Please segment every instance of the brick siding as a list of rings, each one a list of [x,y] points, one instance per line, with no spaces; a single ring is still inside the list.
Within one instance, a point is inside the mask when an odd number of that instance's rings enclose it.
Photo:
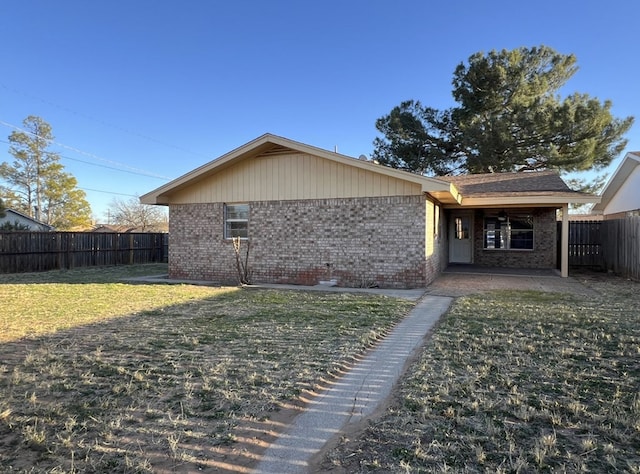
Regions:
[[[523,213],[531,213],[533,217],[534,241],[534,251],[518,250],[502,250],[498,249],[484,250],[483,245],[484,217],[482,211],[476,212],[474,219],[474,264],[482,266],[490,266],[512,268],[557,268],[557,234],[556,213],[555,209],[537,208],[533,212],[524,209]],[[514,213],[519,211],[514,209]]]
[[[336,279],[339,286],[356,287],[411,288],[424,287],[434,279],[441,270],[443,237],[429,240],[430,227],[433,217],[433,205],[422,196],[396,196],[390,197],[250,202],[250,242],[249,264],[253,283],[273,283],[314,285],[323,280]],[[232,243],[224,238],[223,203],[170,205],[169,273],[171,277],[212,281],[221,284],[238,284],[238,278]]]

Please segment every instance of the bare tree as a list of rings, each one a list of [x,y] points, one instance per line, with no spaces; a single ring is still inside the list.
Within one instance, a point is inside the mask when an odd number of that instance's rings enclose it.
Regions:
[[[109,211],[112,223],[139,229],[142,232],[166,230],[168,220],[167,215],[164,209],[157,206],[141,204],[138,197],[132,197],[131,199],[123,200],[116,198],[111,201]]]

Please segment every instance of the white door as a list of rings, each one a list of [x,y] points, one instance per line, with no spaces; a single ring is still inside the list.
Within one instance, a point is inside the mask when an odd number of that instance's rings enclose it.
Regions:
[[[472,215],[466,214],[457,214],[453,213],[450,222],[449,247],[449,259],[450,263],[472,263],[472,227],[473,222]]]

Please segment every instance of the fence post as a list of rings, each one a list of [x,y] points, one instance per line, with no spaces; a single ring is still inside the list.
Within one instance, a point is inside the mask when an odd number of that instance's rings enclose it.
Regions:
[[[166,262],[168,251],[168,234],[156,233],[149,235],[129,234],[127,239],[126,234],[114,233],[102,233],[98,235],[73,232],[49,232],[43,233],[21,232],[0,233],[0,273],[15,273],[27,271],[36,271],[61,270],[87,266]],[[129,241],[129,249],[125,247]],[[122,235],[123,242],[119,241]]]
[[[62,237],[60,233],[56,233],[56,248],[57,266],[58,270],[63,268],[62,246]]]

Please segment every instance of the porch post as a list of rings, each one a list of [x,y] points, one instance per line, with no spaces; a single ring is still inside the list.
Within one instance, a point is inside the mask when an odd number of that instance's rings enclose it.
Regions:
[[[562,233],[561,246],[561,277],[567,278],[568,276],[569,258],[568,254],[569,248],[569,227],[568,208],[568,204],[564,204],[562,210],[562,228],[561,235]]]

